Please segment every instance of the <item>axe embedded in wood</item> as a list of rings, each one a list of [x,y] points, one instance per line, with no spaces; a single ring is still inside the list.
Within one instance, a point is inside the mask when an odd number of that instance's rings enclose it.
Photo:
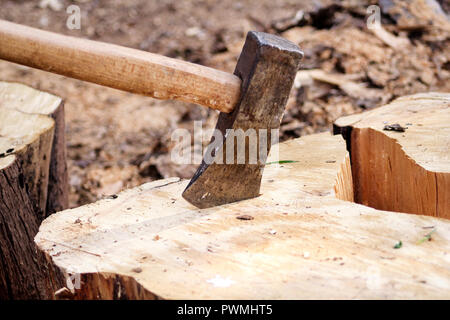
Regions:
[[[160,99],[173,99],[200,104],[221,111],[216,128],[222,133],[224,138],[221,144],[211,143],[207,151],[208,156],[216,161],[219,153],[225,154],[227,143],[233,138],[233,149],[235,136],[226,134],[231,130],[255,130],[258,140],[258,149],[264,149],[266,155],[271,147],[270,131],[279,127],[286,103],[301,59],[303,55],[298,46],[280,37],[260,32],[249,32],[244,47],[233,75],[207,67],[138,50],[105,43],[61,35],[0,20],[0,58],[9,61],[82,80],[126,91],[145,95]],[[265,163],[265,157],[258,157],[256,164],[248,161],[249,155],[243,163],[225,163],[204,160],[184,192],[183,197],[196,206],[204,208],[259,196],[260,183]],[[267,133],[267,139],[261,144],[261,132]],[[250,141],[245,143],[246,155],[249,151]]]
[[[272,137],[272,129],[279,129],[280,123],[291,88],[303,54],[296,45],[280,37],[260,32],[249,32],[234,73],[242,79],[242,93],[238,104],[231,113],[220,113],[216,127],[224,139],[218,144],[212,140],[206,152],[202,163],[183,193],[183,197],[198,207],[205,208],[259,196],[260,184],[267,155],[271,147]],[[238,148],[235,144],[236,132],[246,132],[252,128],[256,136],[254,142],[243,140],[245,145],[240,154]],[[251,162],[251,143],[257,143],[256,151],[258,155],[256,163]],[[230,152],[227,148],[231,147],[232,161],[227,163],[226,158]],[[242,155],[246,160],[239,164],[238,159]],[[221,160],[215,162],[217,156]]]

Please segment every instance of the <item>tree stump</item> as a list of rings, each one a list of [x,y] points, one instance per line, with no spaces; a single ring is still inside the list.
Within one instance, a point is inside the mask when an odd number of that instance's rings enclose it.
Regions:
[[[23,85],[14,83],[0,82],[0,249],[0,299],[40,299],[53,297],[55,288],[61,285],[62,278],[59,271],[55,271],[43,253],[38,251],[34,242],[34,238],[43,219],[52,213],[68,208],[68,186],[64,130],[64,112],[62,100],[50,94],[38,91]]]
[[[450,298],[450,221],[436,217],[378,210],[353,202],[353,185],[349,154],[342,136],[323,133],[285,142],[279,145],[279,160],[290,160],[295,162],[267,165],[264,172],[260,197],[207,209],[198,209],[182,199],[181,194],[188,182],[174,178],[149,183],[88,205],[54,214],[44,221],[35,240],[39,247],[64,273],[78,276],[78,286],[60,291],[60,298],[87,299],[349,299],[395,298],[399,299]],[[440,114],[441,126],[437,131],[446,128],[449,111],[448,107]],[[423,122],[430,114],[427,108],[413,107]],[[430,108],[449,96],[436,97],[432,95]],[[442,193],[448,197],[449,190],[444,183]],[[435,153],[442,162],[447,155],[442,153]],[[407,130],[403,142],[409,142]],[[267,162],[273,160],[274,148]],[[445,142],[442,146],[448,146],[448,133]],[[357,116],[364,120],[367,113]],[[434,141],[421,139],[423,144]],[[417,143],[417,135],[410,136]],[[372,144],[374,149],[382,144]]]
[[[334,129],[335,133],[342,133],[346,140],[351,154],[353,178],[355,187],[355,201],[362,204],[383,210],[429,215],[450,219],[450,94],[438,93],[428,93],[408,96],[400,98],[385,106],[363,113],[340,118],[335,122]]]

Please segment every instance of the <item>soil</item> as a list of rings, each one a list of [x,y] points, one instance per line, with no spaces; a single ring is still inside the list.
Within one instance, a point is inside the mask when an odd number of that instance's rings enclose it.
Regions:
[[[449,1],[425,0],[396,1],[392,0],[373,1],[367,0],[330,1],[266,0],[242,1],[220,0],[163,1],[125,0],[108,1],[94,0],[46,0],[42,1],[0,0],[0,18],[14,22],[64,34],[123,45],[233,72],[247,32],[253,30],[275,33],[297,43],[306,54],[283,119],[281,139],[285,140],[312,133],[329,130],[333,121],[341,116],[380,106],[400,96],[419,92],[450,91],[450,24],[448,16]],[[68,160],[71,191],[70,206],[75,207],[152,180],[174,176],[190,178],[198,165],[178,165],[170,161],[170,152],[174,145],[170,136],[176,128],[184,128],[193,132],[193,120],[201,120],[205,129],[214,127],[218,114],[204,107],[173,101],[161,101],[95,85],[6,62],[0,60],[0,80],[26,83],[35,88],[56,94],[65,100]],[[388,34],[375,32],[367,27],[367,8],[374,4],[381,8],[381,25]],[[65,10],[72,3],[81,8],[81,30],[69,30],[66,26],[68,15]]]

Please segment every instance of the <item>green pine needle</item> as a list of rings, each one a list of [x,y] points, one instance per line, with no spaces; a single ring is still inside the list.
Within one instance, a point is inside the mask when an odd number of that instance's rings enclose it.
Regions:
[[[435,229],[433,229],[422,238],[419,240],[417,244],[421,244],[426,241],[430,241],[431,239],[432,234],[437,230]]]
[[[279,164],[294,163],[298,162],[300,161],[286,160],[280,160],[282,161],[277,161],[266,163],[266,165],[275,164]]]

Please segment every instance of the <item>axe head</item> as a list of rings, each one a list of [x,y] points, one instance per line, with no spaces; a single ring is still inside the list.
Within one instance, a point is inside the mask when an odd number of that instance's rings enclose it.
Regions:
[[[212,138],[201,164],[183,193],[183,197],[192,204],[200,208],[206,208],[259,196],[262,175],[268,153],[273,142],[277,142],[279,127],[292,86],[303,55],[298,46],[289,41],[274,35],[258,32],[249,32],[234,73],[242,80],[241,96],[238,104],[231,113],[221,113]]]

